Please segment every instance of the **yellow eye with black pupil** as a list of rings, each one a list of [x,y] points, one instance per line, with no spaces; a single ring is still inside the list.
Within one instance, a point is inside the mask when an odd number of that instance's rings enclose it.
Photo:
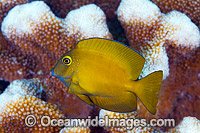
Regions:
[[[65,58],[64,56],[62,60],[63,64],[68,65],[70,65],[72,62],[72,60],[70,56],[65,56]]]

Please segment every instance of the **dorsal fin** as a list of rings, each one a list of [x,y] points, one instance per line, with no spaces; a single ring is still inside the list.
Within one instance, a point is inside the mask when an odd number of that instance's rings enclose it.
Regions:
[[[119,42],[112,40],[101,38],[92,38],[90,39],[85,39],[81,41],[77,44],[76,48],[85,48],[89,49],[96,50],[103,53],[107,56],[110,57],[115,60],[119,63],[122,64],[123,68],[125,68],[125,71],[127,71],[129,75],[132,80],[136,80],[139,76],[141,72],[144,65],[145,60],[142,55],[141,55],[135,50]]]

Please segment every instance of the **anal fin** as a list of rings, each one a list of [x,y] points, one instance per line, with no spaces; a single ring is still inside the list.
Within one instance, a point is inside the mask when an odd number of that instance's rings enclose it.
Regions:
[[[135,95],[136,94],[134,94],[130,92],[126,92],[122,94],[122,95],[114,97],[109,97],[93,96],[89,96],[92,102],[97,106],[104,109],[115,112],[120,112],[122,113],[135,111],[137,108],[137,99]]]
[[[69,86],[68,93],[72,93],[76,95],[83,101],[92,106],[93,104],[90,99],[87,95],[82,95],[87,93],[87,91],[86,90],[79,86],[79,84],[75,82],[76,83],[73,83]]]
[[[76,94],[81,100],[88,104],[92,106],[93,104],[90,99],[87,95]]]

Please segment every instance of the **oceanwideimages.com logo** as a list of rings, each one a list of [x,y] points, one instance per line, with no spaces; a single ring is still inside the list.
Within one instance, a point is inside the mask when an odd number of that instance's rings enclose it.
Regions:
[[[41,125],[44,127],[52,126],[53,127],[76,127],[91,127],[89,126],[96,127],[123,127],[128,130],[130,130],[134,128],[135,127],[157,126],[162,127],[174,127],[175,125],[175,120],[173,119],[151,119],[149,123],[148,123],[146,119],[134,119],[128,118],[130,119],[125,119],[109,118],[107,115],[103,117],[105,118],[99,118],[97,115],[96,117],[92,119],[91,116],[87,116],[89,117],[85,119],[53,119],[48,116],[42,116],[40,120]],[[26,126],[31,127],[35,126],[37,124],[37,120],[35,116],[33,115],[29,115],[25,118],[25,122]]]

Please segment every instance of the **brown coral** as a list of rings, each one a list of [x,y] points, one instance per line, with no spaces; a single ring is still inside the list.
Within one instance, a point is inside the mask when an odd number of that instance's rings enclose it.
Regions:
[[[90,133],[90,129],[85,127],[67,127],[69,128],[65,128],[60,131],[60,133]]]
[[[161,0],[163,1],[157,0],[150,0],[153,2],[158,6],[163,13],[167,13],[174,10],[179,11],[187,15],[196,25],[200,27],[200,1],[198,0]]]
[[[24,4],[28,2],[28,0],[4,0],[0,1],[0,24],[2,22],[4,17],[7,15],[8,11],[14,7],[14,6]]]
[[[134,132],[132,133],[139,132],[147,133],[152,132],[161,132],[158,128],[154,127],[149,127],[151,126],[147,127],[148,126],[144,127],[131,125],[134,123],[130,123],[132,124],[128,124],[124,127],[116,127],[110,126],[112,127],[106,126],[104,127],[107,131],[115,133],[113,132]],[[114,120],[121,119],[130,119],[134,120],[136,119],[140,120],[142,118],[141,116],[136,113],[138,112],[124,113],[116,113],[108,111],[106,111],[102,109],[100,112],[99,117],[101,118],[105,118],[105,116],[109,118],[110,119],[116,119]]]
[[[80,8],[81,6],[89,4],[95,4],[99,6],[105,13],[108,18],[112,18],[116,16],[115,12],[120,2],[120,0],[56,0],[52,1],[46,0],[42,0],[44,1],[49,5],[54,13],[58,16],[64,19],[68,12],[74,9]]]
[[[85,38],[97,36],[108,38],[112,38],[107,28],[105,15],[99,8],[93,5],[85,6],[73,11],[70,10],[91,2],[98,4],[105,11],[107,16],[113,17],[115,9],[119,1],[112,1],[107,0],[103,1],[67,1],[70,3],[64,3],[68,0],[57,0],[58,4],[48,1],[46,1],[58,16],[67,17],[63,19],[56,17],[45,4],[34,4],[41,13],[38,14],[33,7],[33,3],[21,6],[17,6],[16,9],[11,10],[15,5],[22,4],[15,0],[11,2],[6,4],[1,1],[1,11],[3,11],[1,18],[1,22],[9,10],[10,12],[5,19],[5,24],[2,27],[3,36],[0,31],[0,55],[1,69],[0,78],[11,81],[16,79],[37,77],[41,80],[43,87],[47,89],[47,93],[46,100],[55,104],[64,112],[67,117],[74,117],[87,116],[90,109],[86,104],[79,100],[73,95],[67,94],[67,88],[61,83],[59,79],[51,77],[48,70],[54,65],[62,54],[74,47],[78,40]],[[178,12],[173,12],[166,14],[161,13],[158,7],[144,0],[133,0],[125,4],[124,9],[118,9],[118,17],[125,30],[130,45],[143,54],[147,60],[140,79],[150,72],[161,69],[164,70],[164,79],[161,90],[159,94],[159,101],[156,118],[175,118],[179,122],[183,117],[188,115],[195,116],[199,119],[200,110],[199,105],[200,101],[198,87],[200,84],[200,62],[199,33],[198,29],[194,26],[186,16]],[[179,9],[190,9],[195,5],[195,12],[190,13],[186,10],[193,21],[197,24],[199,17],[193,17],[192,13],[198,14],[198,1],[192,5],[188,7],[184,5]],[[140,103],[137,112],[145,118],[152,117]],[[124,39],[119,39],[121,35],[115,35],[119,41]],[[130,6],[135,7],[136,15]],[[87,8],[90,8],[90,14],[88,14]],[[16,10],[19,14],[13,15]],[[17,20],[17,23],[8,20],[13,20]],[[177,20],[182,23],[173,23]],[[24,10],[30,7],[32,10]],[[125,0],[122,0],[121,7]],[[24,4],[28,1],[22,1]],[[76,23],[81,21],[85,23]],[[107,3],[114,2],[110,5]],[[65,8],[67,5],[70,9]],[[187,23],[186,26],[181,24]],[[131,4],[135,1],[135,5]],[[138,7],[138,3],[142,3]],[[58,8],[62,5],[59,11]],[[118,27],[115,28],[117,32]],[[165,13],[164,9],[161,10]],[[63,11],[67,11],[65,14]],[[34,17],[34,11],[36,17]]]
[[[100,0],[102,1],[96,0],[56,0],[52,1],[48,0],[41,0],[43,1],[48,5],[55,14],[57,16],[63,18],[65,18],[68,13],[72,10],[80,8],[82,6],[89,4],[95,4],[99,6],[105,13],[108,18],[112,18],[116,17],[116,13],[115,13],[118,6],[121,0]],[[0,3],[0,14],[1,16],[0,17],[2,20],[0,20],[0,22],[2,22],[3,18],[7,15],[8,11],[15,6],[18,5],[24,4],[36,0],[20,0],[22,1],[16,0],[6,0],[1,2]]]
[[[50,6],[52,11],[58,16],[62,18],[65,18],[69,11],[71,11],[71,10],[79,8],[84,5],[90,4],[94,2],[94,0],[55,0],[51,1],[47,0],[42,0]]]
[[[184,117],[184,118],[176,127],[169,130],[168,133],[174,133],[181,132],[179,133],[185,132],[189,132],[196,133],[200,132],[200,122],[197,118],[193,117]]]
[[[157,108],[157,112],[156,116],[152,116],[146,112],[144,107],[140,103],[138,112],[146,118],[150,117],[165,118],[174,118],[177,120],[177,124],[184,116],[190,115],[199,118],[200,111],[198,107],[193,106],[198,104],[200,100],[199,96],[200,94],[197,90],[199,89],[199,77],[198,73],[200,72],[200,60],[199,62],[200,54],[200,50],[199,46],[200,42],[200,35],[198,27],[193,24],[187,16],[179,12],[175,11],[165,14],[161,13],[158,7],[154,4],[147,0],[135,0],[130,2],[130,0],[122,0],[122,1],[118,9],[118,15],[119,19],[123,26],[126,32],[129,43],[132,47],[136,49],[145,57],[146,61],[141,77],[147,75],[151,72],[158,70],[163,70],[164,74],[164,80],[162,84],[161,90],[159,93],[159,102]]]
[[[64,117],[60,111],[54,106],[39,99],[33,96],[23,96],[25,97],[20,97],[19,99],[10,103],[6,105],[6,107],[5,111],[1,112],[0,118],[0,130],[6,132],[39,132],[37,131],[44,132],[56,132],[60,131],[61,127],[50,127],[52,126],[47,127],[43,127],[40,120],[42,117],[43,116],[49,116],[51,119],[56,118],[54,119],[64,118]],[[37,121],[35,126],[31,127],[31,128],[26,125],[25,122],[26,117],[30,115],[32,115],[36,117]]]
[[[141,77],[143,77],[154,71],[159,70],[163,70],[164,76],[164,80],[169,74],[168,59],[164,45],[170,45],[174,47],[182,48],[182,53],[184,49],[193,49],[199,46],[200,38],[199,30],[190,20],[187,16],[178,12],[174,11],[167,14],[162,14],[159,9],[156,5],[147,0],[138,1],[138,0],[131,1],[127,0],[123,0],[120,5],[118,9],[118,15],[119,19],[123,26],[126,32],[127,37],[131,46],[137,50],[143,55],[146,60],[145,65],[143,69]]]
[[[36,79],[32,79],[34,80],[16,80],[11,83],[7,88],[0,96],[1,105],[0,106],[0,131],[5,132],[40,132],[54,132],[58,131],[62,128],[60,127],[54,127],[50,126],[46,127],[43,127],[40,120],[41,120],[42,116],[48,116],[52,119],[64,118],[64,116],[61,111],[58,110],[56,106],[45,102],[38,98],[42,98],[42,93],[44,90],[41,83]],[[25,122],[27,122],[27,116],[29,116],[30,115],[34,116],[29,120],[33,120],[31,122],[36,123],[33,125],[27,126]],[[35,117],[35,121],[34,119],[33,117]]]
[[[4,36],[2,38],[0,42],[2,47],[0,58],[2,74],[1,72],[0,77],[10,81],[21,78],[32,78],[36,77],[41,79],[42,82],[46,85],[47,93],[47,101],[58,105],[68,117],[78,117],[87,116],[89,108],[89,106],[82,102],[75,96],[66,94],[67,89],[60,80],[51,76],[49,71],[52,66],[56,63],[60,56],[69,50],[74,47],[78,40],[85,38],[92,37],[100,37],[111,38],[111,35],[108,30],[106,26],[105,16],[102,10],[95,5],[91,5],[85,6],[70,12],[65,19],[61,19],[57,17],[51,12],[49,7],[45,3],[40,1],[38,1],[14,7],[5,18],[1,28]],[[76,23],[80,21],[81,19],[81,23]],[[78,109],[77,107],[83,107]],[[17,21],[12,21],[14,19]]]

